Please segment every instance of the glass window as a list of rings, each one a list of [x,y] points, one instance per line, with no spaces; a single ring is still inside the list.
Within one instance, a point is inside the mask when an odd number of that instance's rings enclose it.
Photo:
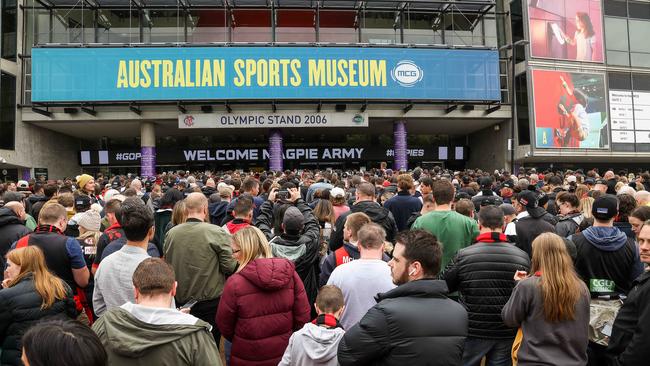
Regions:
[[[366,11],[364,10],[362,14],[361,25],[361,43],[382,44],[392,44],[401,43],[400,38],[400,20],[399,13],[394,11],[385,11],[381,12],[377,11]]]
[[[16,60],[17,50],[17,13],[16,0],[2,0],[1,17],[1,38],[0,42],[1,48],[1,57],[7,59],[14,61]]]
[[[140,43],[140,17],[137,10],[121,9],[114,9],[108,10],[98,10],[97,21],[97,42],[102,43]]]
[[[141,19],[143,28],[143,42],[147,43],[170,42],[185,42],[184,25],[185,27],[185,14],[176,10],[152,10],[146,9],[142,11]]]
[[[627,90],[632,90],[631,77],[630,73],[625,73],[610,72],[608,75],[608,83],[610,89]]]
[[[627,16],[627,7],[626,0],[604,0],[604,11],[605,15],[625,17]]]
[[[413,44],[444,44],[443,37],[442,20],[439,13],[426,13],[420,12],[408,11],[404,13],[404,43]]]
[[[648,36],[650,33],[650,21],[634,20],[629,19],[629,26],[630,48],[632,52],[646,52],[650,53],[650,43],[648,40]]]
[[[632,79],[634,87],[634,90],[650,91],[650,75],[646,74],[638,74],[634,73],[636,74],[632,74]]]
[[[636,67],[643,67],[650,68],[650,54],[648,53],[637,53],[631,52],[630,55],[631,62],[631,66]]]
[[[276,10],[277,17],[276,34],[276,42],[294,42],[311,43],[316,42],[316,32],[315,28],[316,24],[316,12],[313,10],[278,10]]]
[[[527,83],[527,75],[525,73],[515,76],[516,91],[517,117],[518,145],[530,145],[530,140],[531,126],[529,117]]]
[[[358,30],[359,28],[358,19],[356,10],[321,10],[319,14],[319,42],[328,43],[357,43],[359,34]]]
[[[646,1],[642,2],[638,1],[629,1],[628,5],[629,9],[629,14],[630,18],[650,19],[650,2]]]
[[[605,28],[606,44],[607,50],[627,51],[629,50],[628,35],[628,30],[627,19],[605,17]]]
[[[227,12],[223,10],[193,10],[187,18],[187,41],[195,43],[210,42],[228,42]]]
[[[0,80],[0,149],[14,150],[15,145],[16,98],[16,77],[10,74],[2,72]]]
[[[630,54],[626,51],[607,51],[607,64],[612,65],[630,66]]]
[[[232,42],[272,42],[272,33],[271,29],[272,23],[272,18],[271,9],[257,9],[253,10],[243,9],[232,10],[232,24],[231,22],[232,38]]]
[[[40,43],[48,42],[55,43],[90,43],[94,42],[94,11],[86,9],[81,10],[61,9],[52,9],[51,23],[47,27],[42,29],[44,36],[48,33],[48,40]]]

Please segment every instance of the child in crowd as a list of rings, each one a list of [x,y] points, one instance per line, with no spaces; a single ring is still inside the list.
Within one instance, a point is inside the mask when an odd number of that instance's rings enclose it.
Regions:
[[[344,310],[344,298],[341,290],[337,286],[327,285],[321,288],[316,300],[315,306],[318,316],[313,322],[305,324],[302,328],[292,335],[279,366],[322,365],[328,365],[337,366],[337,353],[338,345],[345,332],[338,321]]]

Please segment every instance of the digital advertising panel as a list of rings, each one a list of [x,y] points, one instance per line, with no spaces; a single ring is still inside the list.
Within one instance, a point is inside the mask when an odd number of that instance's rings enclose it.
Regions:
[[[535,126],[535,139],[537,148],[594,149],[609,149],[609,143],[607,103],[607,93],[605,87],[604,74],[532,69],[533,111]]]
[[[602,9],[600,0],[525,0],[529,3],[527,11],[529,24],[530,50],[532,57],[575,61],[604,62]]]
[[[498,51],[481,49],[471,50],[445,49],[304,47],[134,47],[130,48],[33,48],[32,53],[32,102],[144,101],[223,100],[321,99],[382,100],[500,101],[500,95]]]

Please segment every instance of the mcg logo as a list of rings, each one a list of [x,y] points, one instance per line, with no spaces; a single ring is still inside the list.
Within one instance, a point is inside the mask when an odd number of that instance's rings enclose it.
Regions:
[[[403,60],[398,62],[394,69],[392,69],[391,74],[392,79],[398,83],[402,86],[407,87],[411,87],[423,79],[423,70],[412,61],[408,60]]]

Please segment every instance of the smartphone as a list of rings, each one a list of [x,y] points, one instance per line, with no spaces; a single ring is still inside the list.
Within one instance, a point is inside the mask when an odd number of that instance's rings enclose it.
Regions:
[[[186,303],[182,306],[181,305],[181,309],[190,309],[195,305],[196,305],[198,301],[196,300],[190,300],[190,301]]]

